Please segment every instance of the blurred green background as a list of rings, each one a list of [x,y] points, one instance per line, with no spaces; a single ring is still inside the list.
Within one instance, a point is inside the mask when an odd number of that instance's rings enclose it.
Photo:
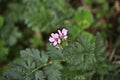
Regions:
[[[108,41],[109,60],[114,62],[115,61],[119,61],[120,59],[120,1],[118,0],[0,0],[0,75],[7,67],[8,63],[15,60],[19,58],[19,51],[24,49],[29,48],[45,49],[46,45],[49,41],[48,41],[50,33],[52,32],[56,32],[58,28],[59,29],[65,28],[69,30],[69,38],[74,39],[81,33],[88,37],[92,39],[94,34],[96,34],[96,32],[100,32],[102,35],[104,39]]]

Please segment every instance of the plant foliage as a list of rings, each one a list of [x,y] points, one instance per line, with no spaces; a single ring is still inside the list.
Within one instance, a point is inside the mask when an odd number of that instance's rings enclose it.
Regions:
[[[64,0],[58,0],[56,1],[52,0],[46,1],[48,0],[34,0],[36,1],[30,0],[23,0],[23,3],[26,4],[25,9],[26,9],[25,14],[25,22],[28,26],[29,27],[33,29],[34,31],[37,28],[39,28],[42,32],[46,30],[50,30],[48,32],[52,31],[51,30],[51,29],[55,29],[61,26],[58,25],[62,25],[60,24],[64,25],[65,20],[69,19],[72,16],[73,12],[72,8],[70,8],[70,7],[67,3],[66,4]],[[61,22],[61,24],[58,23]]]
[[[120,17],[119,13],[120,11],[120,4],[119,0],[62,0],[0,0],[0,76],[1,76],[0,80],[119,80],[120,70],[120,59],[119,55],[120,51],[119,47],[120,47]],[[64,28],[68,29],[69,39],[64,41],[61,38],[61,45],[64,49],[58,49],[54,46],[48,44],[46,49],[44,48],[47,43],[50,32],[56,33],[55,31],[58,29]],[[102,39],[99,33],[95,36],[94,35],[97,31],[101,32],[104,39]],[[108,47],[106,41],[103,41],[107,39],[108,41]],[[12,61],[14,62],[9,65],[7,64]],[[45,50],[45,51],[38,50],[40,48]],[[29,46],[31,48],[24,49]],[[38,48],[38,49],[30,49],[33,48]],[[17,53],[20,51],[20,55]],[[81,33],[80,37],[78,35]],[[19,56],[21,57],[19,60]]]
[[[11,70],[4,72],[1,78],[3,80],[47,80],[80,80],[89,80],[87,79],[91,80],[95,73],[98,73],[99,75],[99,69],[102,69],[103,66],[99,66],[100,63],[105,64],[106,62],[107,61],[107,57],[104,55],[102,54],[106,54],[106,48],[101,37],[100,36],[99,32],[94,39],[95,40],[88,39],[90,38],[85,37],[81,34],[78,38],[76,42],[69,42],[68,46],[65,48],[61,50],[61,49],[59,50],[51,45],[48,45],[47,47],[47,51],[40,51],[36,49],[31,49],[27,48],[26,50],[23,50],[20,52],[21,58],[20,60],[15,62],[11,63]],[[106,66],[103,67],[106,68],[104,67],[108,68],[104,71],[103,72],[107,71],[108,72],[110,71],[109,67],[110,63],[109,65],[106,64]],[[104,75],[107,75],[107,73],[104,73]],[[100,75],[102,76],[101,73]]]

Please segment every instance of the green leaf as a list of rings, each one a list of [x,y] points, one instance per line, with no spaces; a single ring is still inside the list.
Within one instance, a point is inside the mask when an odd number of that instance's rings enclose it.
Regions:
[[[73,16],[73,12],[74,10],[63,0],[55,0],[57,1],[52,0],[46,1],[48,0],[34,0],[36,1],[30,0],[24,0],[26,1],[22,1],[24,2],[26,6],[25,7],[24,18],[25,22],[28,26],[30,28],[33,30],[36,30],[34,29],[38,28],[42,31],[40,32],[43,32],[47,30],[47,32],[51,32],[49,31],[54,30],[65,25],[66,18],[67,19],[71,19],[72,14]]]
[[[21,35],[21,34],[18,29],[14,24],[10,23],[10,24],[5,25],[2,29],[0,33],[1,33],[1,37],[6,43],[7,44],[10,46],[13,46],[17,41],[19,37],[20,39]],[[12,30],[12,31],[11,32],[11,30]]]
[[[98,33],[96,34],[95,43],[95,49],[94,50],[96,54],[95,53],[96,58],[98,61],[99,62],[106,60],[105,59],[106,56],[107,58],[107,54],[106,50],[107,46],[107,42],[104,42],[102,39],[102,37],[100,33]],[[104,57],[103,55],[104,53]]]
[[[44,68],[46,76],[47,76],[48,80],[62,80],[61,77],[61,72],[60,71],[62,68],[61,64],[57,61],[53,61],[55,62],[51,62],[53,63]]]
[[[0,62],[5,60],[7,56],[8,52],[9,49],[6,47],[5,46],[5,41],[4,41],[0,39],[0,50],[1,48],[0,53]]]
[[[75,20],[79,27],[79,28],[81,31],[89,27],[93,21],[93,16],[89,10],[85,8],[81,7],[79,7],[75,14],[74,20]]]
[[[106,58],[105,54],[103,57],[103,53],[104,53],[106,49],[106,45],[105,47],[104,42],[102,42],[102,40],[100,36],[101,35],[97,33],[96,37],[91,38],[94,40],[90,40],[92,39],[88,37],[90,35],[86,34],[88,35],[84,34],[86,35],[81,34],[76,42],[72,43],[69,43],[69,46],[64,49],[63,54],[65,61],[68,61],[66,62],[70,65],[69,69],[70,67],[70,70],[83,70],[81,71],[91,70],[98,66],[97,62],[98,63],[100,63],[100,62],[105,60]]]
[[[109,72],[112,68],[112,66],[106,62],[102,63],[104,62],[100,63],[100,65],[98,66],[96,71],[100,74],[103,75],[110,73]]]
[[[91,42],[89,38],[86,37],[88,36],[85,36],[81,35],[78,39],[78,41],[73,43],[69,43],[69,46],[64,49],[63,53],[64,57],[68,64],[69,63],[71,65],[71,69],[74,70],[91,70],[96,62],[96,59],[94,51],[94,42]]]
[[[45,80],[45,77],[42,71],[36,71],[35,74],[35,80]]]
[[[50,59],[59,60],[63,58],[63,56],[62,51],[57,49],[56,47],[55,49],[55,46],[49,44],[47,45],[47,49],[48,53],[47,51],[48,55],[52,58]]]
[[[21,74],[15,71],[17,70],[13,69],[11,70],[7,70],[7,71],[3,73],[2,80],[21,80],[22,79],[20,75]]]
[[[93,36],[94,35],[88,32],[82,32],[82,35],[88,37],[88,38],[90,41],[94,41],[95,39],[95,37]]]
[[[117,61],[114,63],[119,64],[120,64],[120,61]]]
[[[35,49],[25,49],[27,50],[22,50],[20,53],[22,58],[27,61],[35,61],[36,63],[36,65],[40,66],[41,65],[42,66],[44,64],[48,61],[48,57],[47,54],[43,53],[45,52],[40,52],[39,50]]]

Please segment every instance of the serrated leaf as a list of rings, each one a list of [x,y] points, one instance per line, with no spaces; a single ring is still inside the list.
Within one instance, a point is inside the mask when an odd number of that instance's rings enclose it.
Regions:
[[[45,80],[45,77],[42,71],[36,71],[35,74],[35,80]]]
[[[96,34],[95,43],[95,50],[94,50],[96,54],[95,55],[97,60],[100,61],[104,61],[104,60],[107,55],[106,49],[107,47],[107,42],[104,42],[102,39],[102,37],[100,33],[98,33]],[[104,57],[103,55],[104,53]]]
[[[47,76],[48,80],[62,80],[61,77],[61,72],[60,71],[62,68],[61,64],[57,61],[53,61],[55,62],[52,62],[52,64],[44,68],[46,76]]]
[[[47,45],[47,49],[48,53],[47,51],[48,55],[52,58],[50,59],[54,59],[59,60],[63,58],[63,55],[61,50],[59,50],[53,46],[49,44]]]
[[[94,47],[97,46],[103,45],[103,43],[101,43],[101,37],[100,39],[97,34],[97,38],[96,36],[95,39],[91,41],[91,39],[86,36],[84,36],[81,34],[78,39],[79,40],[73,43],[69,43],[69,46],[64,49],[63,53],[65,61],[71,65],[73,65],[69,68],[72,70],[84,70],[82,71],[86,70],[90,70],[95,68],[96,66],[97,68],[97,64],[95,63],[99,63],[99,62],[104,60],[105,58],[106,57],[102,56],[102,54],[105,50],[104,46],[100,47]],[[98,40],[100,41],[100,43],[95,41]],[[97,50],[95,49],[98,48]],[[79,67],[76,67],[77,66]]]
[[[43,32],[47,30],[47,32],[49,32],[54,29],[56,29],[62,26],[58,26],[59,25],[63,24],[61,25],[63,26],[64,24],[65,26],[64,22],[65,20],[70,18],[73,14],[73,10],[70,6],[69,8],[69,5],[63,0],[58,1],[60,0],[53,1],[55,0],[48,0],[50,1],[42,0],[43,1],[38,0],[32,1],[34,0],[24,0],[23,2],[26,4],[25,9],[24,16],[25,22],[28,26],[30,28],[33,30],[36,30],[34,29],[38,28]],[[58,23],[61,22],[61,24]]]
[[[2,80],[20,80],[21,78],[20,73],[15,71],[15,69],[11,69],[13,70],[7,70],[7,71],[3,73]]]
[[[5,41],[7,45],[12,46],[17,42],[17,39],[21,37],[21,33],[19,32],[17,27],[15,26],[13,26],[15,25],[11,23],[6,25],[2,28],[2,29],[0,33],[1,33],[1,38]],[[11,32],[11,30],[12,30],[12,31]]]
[[[48,58],[47,54],[46,54],[43,52],[40,53],[40,51],[36,49],[27,49],[20,52],[22,58],[27,61],[29,60],[32,61],[36,61],[37,66],[38,65],[41,65],[47,62],[48,60]]]

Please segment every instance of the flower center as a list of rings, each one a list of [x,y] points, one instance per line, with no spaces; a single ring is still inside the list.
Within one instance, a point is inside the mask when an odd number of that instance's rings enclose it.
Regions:
[[[63,32],[62,35],[63,36],[64,36]]]
[[[66,37],[65,36],[62,32],[62,38]]]
[[[55,41],[58,41],[58,38],[55,38]]]

